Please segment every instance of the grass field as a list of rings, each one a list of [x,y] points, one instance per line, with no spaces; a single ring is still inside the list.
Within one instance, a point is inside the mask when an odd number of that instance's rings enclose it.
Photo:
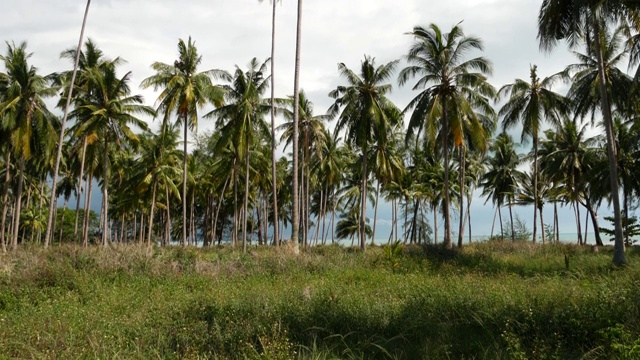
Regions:
[[[602,247],[598,253],[587,247],[490,241],[465,247],[460,251],[448,251],[438,247],[372,247],[365,253],[337,246],[312,248],[295,257],[288,249],[254,248],[246,255],[228,248],[195,249],[124,246],[86,249],[67,245],[50,249],[26,248],[0,257],[0,358],[96,358],[147,359],[152,358],[237,359],[640,359],[640,251],[628,248],[629,267],[611,267],[612,249]]]

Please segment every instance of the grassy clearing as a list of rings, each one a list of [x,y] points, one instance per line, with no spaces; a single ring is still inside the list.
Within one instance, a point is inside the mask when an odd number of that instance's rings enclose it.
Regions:
[[[51,249],[27,248],[0,258],[0,358],[101,358],[326,359],[340,358],[361,359],[501,359],[640,359],[640,271],[638,249],[628,250],[629,266],[623,269],[612,268],[609,248],[593,254],[590,248],[562,245],[535,246],[527,243],[490,242],[469,246],[460,251],[447,251],[438,247],[372,248],[366,254],[338,247],[317,247],[294,257],[285,250],[255,248],[247,255],[224,248],[202,250],[175,248],[166,249],[131,246],[81,249],[69,245]]]

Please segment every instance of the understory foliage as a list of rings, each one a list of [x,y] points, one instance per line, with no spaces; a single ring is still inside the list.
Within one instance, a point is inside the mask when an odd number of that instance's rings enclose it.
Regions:
[[[226,247],[212,249],[136,247],[131,245],[103,248],[63,245],[47,250],[27,246],[0,258],[0,358],[75,358],[324,359],[337,358],[360,359],[578,359],[635,359],[638,355],[640,327],[640,270],[637,248],[628,249],[629,265],[623,269],[610,266],[611,250],[608,246],[592,253],[589,248],[567,245],[538,245],[504,240],[473,244],[461,250],[448,250],[439,246],[395,245],[371,248],[367,253],[337,246],[316,246],[295,257],[283,250],[260,247],[243,254]]]

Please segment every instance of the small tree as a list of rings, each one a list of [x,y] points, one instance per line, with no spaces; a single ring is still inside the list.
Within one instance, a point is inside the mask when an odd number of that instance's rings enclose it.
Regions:
[[[634,216],[628,217],[623,213],[621,217],[622,228],[623,232],[623,237],[625,246],[630,246],[638,241],[635,237],[640,236],[640,224],[638,224],[638,217]],[[615,241],[615,230],[601,227],[600,231],[610,236],[609,241],[611,242]],[[605,220],[614,225],[614,217],[608,216],[610,217],[604,217]]]

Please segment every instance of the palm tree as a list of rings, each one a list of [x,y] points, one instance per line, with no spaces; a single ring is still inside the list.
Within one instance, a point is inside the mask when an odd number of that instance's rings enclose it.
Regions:
[[[590,163],[585,161],[595,144],[595,139],[586,137],[587,126],[579,126],[575,120],[564,120],[561,125],[554,131],[550,130],[546,131],[541,150],[541,163],[542,171],[548,178],[557,183],[563,184],[565,196],[569,201],[573,202],[577,218],[578,239],[580,244],[582,243],[579,206],[583,200],[586,175],[596,170],[589,168]]]
[[[65,126],[73,93],[73,89],[79,62],[80,52],[83,40],[85,27],[91,0],[87,0],[87,3],[81,28],[80,36],[76,52],[76,56],[68,93],[64,112],[59,131],[60,133],[56,158],[52,176],[52,189],[56,189],[58,172],[62,155],[62,148],[64,140]],[[44,247],[47,249],[52,233],[56,230],[52,228],[54,208],[56,204],[56,192],[52,190],[51,194],[49,210],[45,234]]]
[[[326,136],[324,122],[332,118],[328,115],[314,115],[314,110],[313,103],[306,96],[304,90],[299,91],[298,123],[299,131],[302,130],[300,135],[299,143],[302,142],[302,150],[300,155],[302,156],[302,179],[310,179],[311,161],[311,155],[308,150],[313,150],[314,155],[321,158],[323,145],[326,140]],[[280,141],[285,141],[285,149],[292,142],[293,132],[293,109],[283,108],[283,115],[287,121],[278,127],[278,130],[282,132]],[[303,225],[308,224],[308,187],[303,180],[300,186],[307,191],[301,191],[304,196],[302,200],[302,219]],[[303,241],[305,247],[308,245],[307,240],[308,226],[304,226]],[[288,100],[279,102],[289,107],[293,107],[293,100],[290,96]]]
[[[270,66],[271,72],[270,76],[271,80],[271,137],[272,165],[271,169],[272,173],[273,193],[272,191],[273,200],[273,218],[274,228],[273,232],[274,236],[274,243],[278,245],[278,214],[277,187],[276,160],[275,120],[275,74],[274,76],[275,69],[274,65],[275,57],[275,42],[276,8],[277,0],[271,0],[272,6],[272,21],[271,44]]]
[[[374,58],[367,56],[361,64],[360,76],[351,70],[343,63],[338,64],[338,68],[341,75],[347,82],[347,86],[339,86],[329,94],[335,101],[328,111],[333,117],[339,114],[335,131],[347,130],[346,140],[359,148],[362,154],[362,166],[360,230],[360,246],[362,250],[366,251],[366,234],[365,230],[366,214],[367,185],[370,171],[367,167],[367,156],[373,144],[387,144],[390,140],[390,132],[401,120],[401,112],[386,96],[392,89],[391,84],[384,84],[392,75],[399,61],[394,61],[376,68]]]
[[[154,116],[155,112],[149,107],[141,105],[144,99],[139,95],[131,95],[129,86],[130,72],[121,77],[117,77],[115,64],[111,63],[105,66],[91,69],[89,76],[90,80],[98,90],[93,97],[80,99],[77,110],[87,112],[92,115],[76,130],[80,134],[96,134],[98,139],[102,141],[101,148],[102,159],[100,159],[102,167],[103,219],[102,244],[106,246],[109,237],[108,210],[109,199],[108,195],[110,171],[110,154],[124,146],[123,141],[129,144],[137,143],[139,139],[129,126],[134,125],[144,130],[148,129],[146,123],[133,114],[143,114]]]
[[[54,116],[49,112],[43,99],[55,95],[55,89],[49,87],[47,79],[37,73],[37,68],[29,65],[28,60],[32,54],[26,52],[26,42],[17,45],[7,43],[7,55],[0,55],[0,61],[3,61],[7,72],[3,75],[7,80],[6,91],[0,103],[0,118],[4,122],[3,126],[9,133],[9,141],[14,153],[17,157],[19,170],[18,175],[18,186],[14,196],[15,200],[11,246],[13,250],[17,248],[22,200],[22,195],[24,178],[25,162],[30,159],[47,135],[55,133],[53,128]]]
[[[147,239],[147,244],[151,244],[152,231],[154,220],[154,213],[157,201],[158,192],[163,193],[167,190],[172,194],[179,198],[179,190],[175,183],[174,179],[181,175],[181,169],[177,167],[181,154],[176,153],[176,147],[179,135],[179,130],[174,126],[170,125],[165,129],[161,129],[162,133],[157,135],[150,133],[145,133],[140,138],[140,144],[141,154],[133,170],[134,175],[132,181],[136,188],[137,192],[146,191],[151,189],[151,195]]]
[[[503,86],[498,93],[500,97],[508,96],[507,103],[503,105],[499,112],[499,116],[503,116],[502,125],[504,131],[522,123],[521,142],[531,137],[533,144],[533,177],[534,203],[537,203],[537,181],[539,169],[538,164],[538,139],[544,120],[549,120],[552,124],[557,125],[570,113],[568,102],[564,97],[552,91],[551,89],[558,77],[552,76],[540,80],[537,74],[537,66],[533,65],[530,69],[530,83],[518,78],[514,83]],[[533,242],[536,242],[537,226],[537,208],[534,207],[533,234]],[[544,224],[541,224],[543,241],[544,239]]]
[[[75,62],[77,56],[79,59],[77,73],[74,89],[76,104],[73,105],[77,108],[79,99],[91,97],[96,90],[91,82],[89,78],[89,69],[99,67],[110,62],[116,65],[123,63],[121,59],[108,60],[104,58],[103,53],[90,38],[85,43],[85,49],[79,52],[76,48],[66,50],[60,56],[69,59]],[[86,135],[76,139],[73,135],[69,141],[76,143],[72,148],[76,165],[79,166],[78,196],[76,198],[76,210],[80,208],[80,195],[83,193],[82,188],[82,180],[85,176],[85,160],[87,156],[88,139]],[[75,122],[74,126],[70,128],[69,133],[74,134],[78,127],[92,114],[75,111],[69,116],[74,117]],[[54,81],[57,85],[64,88],[68,92],[64,85],[73,74],[73,70],[55,76]],[[74,236],[77,235],[79,216],[80,212],[76,211],[74,226]],[[68,95],[62,96],[58,105],[64,109]],[[77,154],[80,153],[79,160]]]
[[[264,115],[270,111],[271,105],[262,97],[269,84],[265,74],[268,60],[261,64],[253,57],[246,72],[236,66],[236,70],[233,75],[220,71],[216,75],[232,84],[224,86],[226,105],[220,107],[205,115],[205,117],[215,116],[217,120],[216,126],[220,129],[221,137],[218,147],[220,149],[231,145],[236,154],[236,159],[245,162],[245,188],[243,232],[243,251],[246,251],[246,226],[249,213],[248,207],[250,174],[250,147],[258,143],[261,139],[268,138],[269,130],[264,120]]]
[[[152,87],[154,90],[163,89],[157,100],[157,112],[163,114],[163,124],[167,123],[174,113],[177,117],[176,122],[183,125],[183,189],[182,193],[183,215],[182,245],[186,247],[187,237],[187,200],[186,196],[187,188],[187,157],[188,129],[197,130],[198,120],[198,110],[210,103],[217,107],[221,106],[223,102],[223,92],[219,87],[212,85],[212,78],[217,71],[212,70],[197,72],[199,66],[202,61],[202,57],[198,53],[194,42],[189,38],[187,44],[181,38],[178,43],[178,58],[172,65],[159,62],[153,63],[151,67],[157,73],[142,81],[141,87],[146,88]]]
[[[411,78],[419,77],[412,90],[422,90],[409,104],[405,110],[415,109],[410,117],[407,140],[417,131],[418,135],[424,129],[426,139],[431,147],[435,147],[437,136],[442,143],[442,149],[444,164],[444,191],[443,208],[445,224],[444,244],[447,248],[452,248],[450,213],[449,155],[451,139],[457,147],[463,142],[463,124],[464,117],[475,118],[473,99],[491,95],[491,87],[486,86],[486,76],[492,72],[490,62],[482,56],[464,61],[465,54],[471,50],[483,50],[482,41],[478,38],[465,35],[459,24],[454,26],[449,33],[443,33],[437,25],[432,24],[427,28],[416,26],[410,34],[415,40],[405,58],[410,65],[402,70],[399,76],[400,85],[406,84]]]
[[[294,253],[298,254],[299,228],[299,208],[298,185],[298,175],[299,132],[298,126],[299,124],[299,79],[301,56],[302,19],[302,0],[298,0],[297,13],[296,40],[295,62],[294,71],[294,92],[293,96],[294,100],[293,111],[294,115],[293,120],[293,126],[294,130],[293,137],[293,157],[292,172],[293,176],[292,183],[292,225],[291,240],[293,245]]]
[[[619,200],[618,196],[619,192],[617,180],[617,157],[611,107],[607,94],[609,90],[609,84],[605,73],[604,52],[604,47],[601,41],[602,28],[607,26],[611,21],[620,19],[624,20],[631,15],[635,15],[640,8],[640,2],[629,0],[592,1],[565,0],[543,0],[538,17],[538,37],[541,49],[549,51],[556,45],[558,40],[567,39],[570,46],[575,46],[580,36],[586,33],[587,37],[594,39],[594,53],[597,59],[598,69],[600,80],[598,90],[600,94],[600,107],[603,114],[603,121],[605,126],[607,150],[609,162],[609,171],[613,204],[615,235],[615,249],[613,259],[614,265],[625,265],[626,261]]]
[[[513,225],[512,206],[518,185],[518,179],[520,172],[516,169],[522,160],[515,150],[515,146],[511,136],[504,132],[499,134],[491,148],[493,156],[488,159],[488,170],[482,175],[480,185],[483,189],[482,196],[487,196],[487,202],[490,198],[492,202],[497,208],[499,213],[505,202],[509,205],[509,210],[511,225],[511,234],[512,240],[516,240]],[[502,230],[502,220],[500,223]]]

